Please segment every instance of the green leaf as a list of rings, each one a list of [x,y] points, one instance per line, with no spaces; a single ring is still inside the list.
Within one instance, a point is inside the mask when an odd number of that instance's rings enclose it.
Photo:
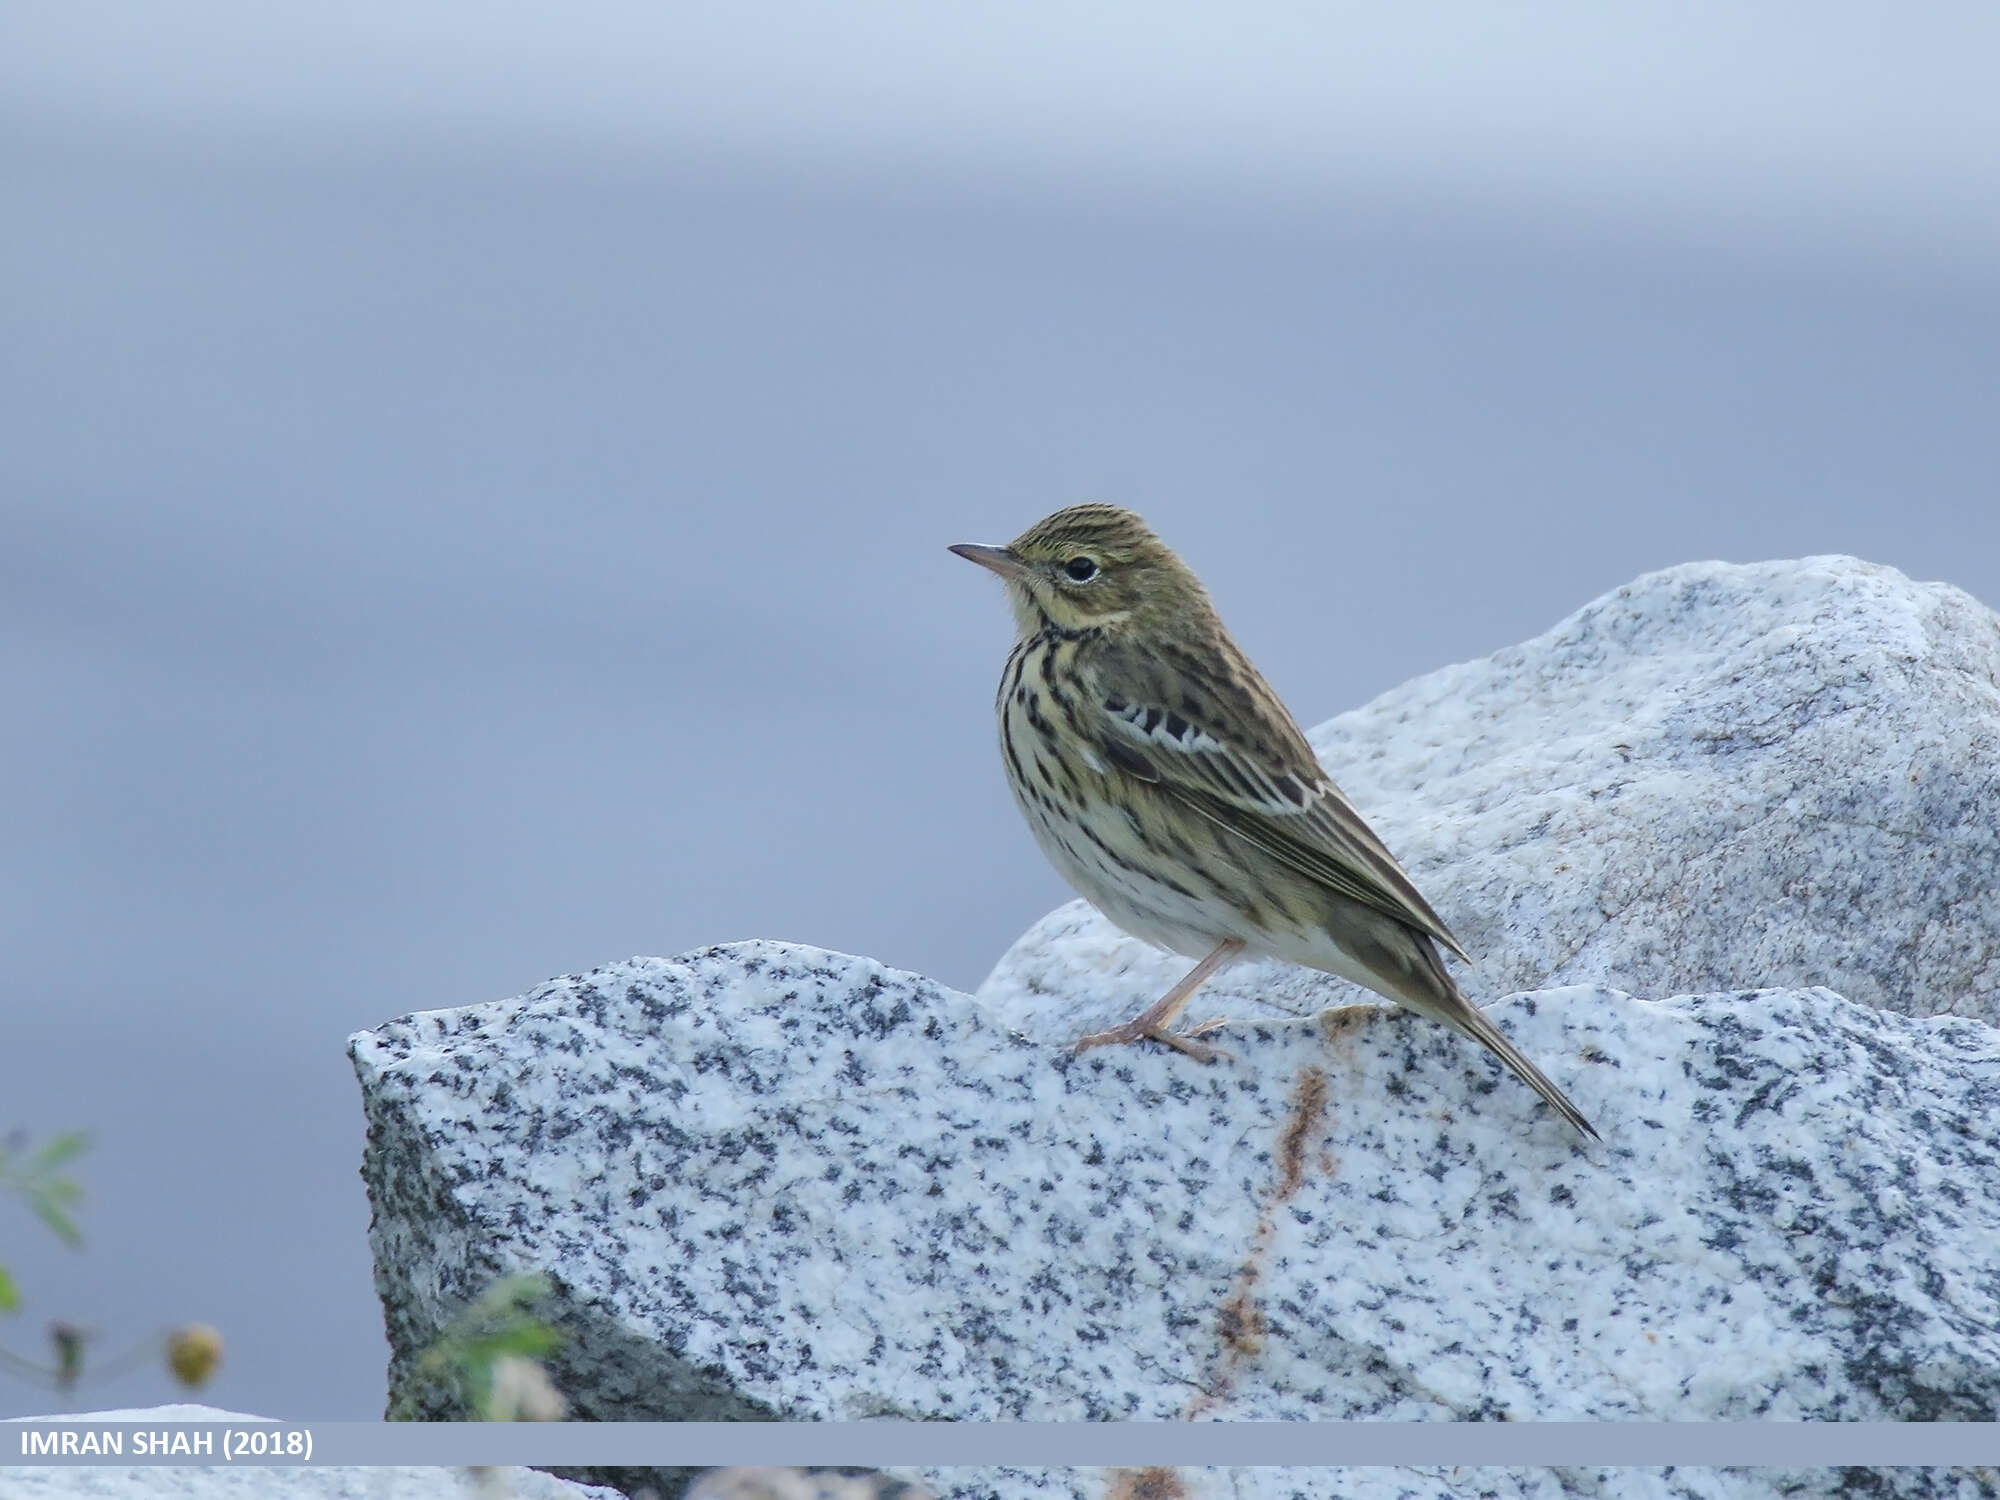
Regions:
[[[11,1275],[4,1266],[0,1266],[0,1312],[12,1312],[18,1310],[20,1303],[18,1288]]]
[[[39,1219],[70,1249],[80,1248],[84,1242],[81,1232],[65,1210],[66,1203],[73,1200],[79,1194],[58,1195],[42,1190],[31,1192],[29,1196],[30,1207]]]
[[[35,1180],[27,1190],[31,1196],[60,1206],[66,1206],[80,1201],[83,1195],[82,1187],[73,1178],[50,1176]]]
[[[537,1358],[552,1351],[562,1344],[562,1336],[558,1330],[542,1324],[528,1324],[518,1327],[505,1329],[486,1336],[467,1339],[461,1347],[463,1357],[470,1362],[488,1364],[508,1354]]]
[[[87,1131],[63,1131],[31,1151],[27,1149],[25,1133],[18,1133],[0,1142],[0,1186],[20,1194],[37,1217],[69,1247],[78,1248],[83,1238],[69,1210],[82,1198],[82,1187],[58,1170],[83,1152],[90,1145]]]
[[[75,1158],[90,1147],[89,1132],[74,1130],[55,1136],[40,1148],[30,1159],[33,1169],[43,1172],[49,1171]]]

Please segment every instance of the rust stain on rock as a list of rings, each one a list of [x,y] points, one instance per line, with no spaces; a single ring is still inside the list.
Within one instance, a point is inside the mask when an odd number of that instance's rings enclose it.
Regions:
[[[1190,1493],[1176,1469],[1167,1467],[1113,1469],[1107,1489],[1107,1500],[1188,1500]]]
[[[1232,1388],[1238,1367],[1262,1353],[1270,1330],[1255,1293],[1274,1232],[1274,1212],[1298,1193],[1313,1162],[1328,1170],[1332,1164],[1331,1153],[1323,1146],[1316,1152],[1312,1149],[1324,1126],[1329,1092],[1324,1070],[1310,1066],[1301,1071],[1290,1095],[1288,1113],[1273,1150],[1276,1175],[1229,1293],[1218,1309],[1218,1349],[1203,1390],[1192,1399],[1182,1415],[1190,1421],[1225,1397]]]
[[[1348,1038],[1387,1013],[1384,1007],[1367,1003],[1360,1003],[1320,1011],[1315,1018],[1322,1034],[1328,1041],[1340,1041]]]
[[[1279,1141],[1278,1159],[1280,1174],[1277,1194],[1267,1210],[1290,1200],[1304,1183],[1307,1145],[1323,1123],[1328,1090],[1325,1073],[1316,1066],[1303,1069],[1292,1093],[1290,1117]]]
[[[1238,1287],[1221,1306],[1218,1322],[1218,1330],[1227,1358],[1232,1355],[1241,1360],[1261,1354],[1268,1325],[1249,1287],[1239,1280]]]

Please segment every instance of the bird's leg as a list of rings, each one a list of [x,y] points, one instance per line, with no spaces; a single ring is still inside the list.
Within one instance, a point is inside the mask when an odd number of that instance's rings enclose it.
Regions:
[[[1092,1047],[1130,1043],[1150,1038],[1162,1042],[1201,1061],[1211,1061],[1218,1050],[1169,1030],[1200,986],[1219,968],[1236,956],[1244,948],[1244,940],[1231,938],[1220,943],[1160,999],[1131,1020],[1111,1030],[1083,1037],[1074,1046],[1078,1054]]]

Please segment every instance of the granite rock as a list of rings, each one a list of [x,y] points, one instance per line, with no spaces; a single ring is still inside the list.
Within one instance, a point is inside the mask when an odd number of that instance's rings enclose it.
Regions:
[[[855,1473],[835,1470],[776,1467],[731,1467],[708,1470],[686,1492],[685,1500],[936,1500],[922,1481],[896,1478],[884,1472]],[[983,1470],[969,1469],[962,1472],[975,1487],[983,1487]]]
[[[2000,617],[1962,592],[1847,557],[1742,565],[1699,562],[1648,575],[1604,596],[1528,643],[1418,678],[1311,732],[1315,752],[1479,962],[1462,980],[1476,998],[1588,982],[1655,997],[1756,985],[1829,987],[1853,1001],[1916,1015],[1955,1013],[2000,1022]],[[1117,1023],[1169,988],[1188,961],[1147,948],[1077,901],[1038,922],[1001,958],[979,995],[1030,1035],[1062,1041]],[[1191,1017],[1302,1015],[1364,995],[1332,977],[1268,961],[1226,969],[1200,993]]]
[[[1754,566],[1694,565],[1639,579],[1519,648],[1422,678],[1315,732],[1314,747],[1483,963],[1466,981],[1500,1023],[1605,1132],[1588,1148],[1479,1048],[1316,973],[1244,963],[1213,982],[1193,1014],[1230,1016],[1214,1066],[1154,1048],[1071,1054],[1062,1043],[1131,1013],[1178,977],[1184,962],[1126,939],[1078,903],[1036,925],[972,998],[862,959],[763,941],[609,966],[498,1004],[414,1015],[351,1039],[367,1115],[373,1252],[392,1350],[391,1389],[431,1417],[455,1414],[410,1379],[414,1361],[451,1315],[502,1274],[546,1272],[567,1344],[549,1363],[581,1419],[1995,1419],[2000,1403],[2000,945],[2000,619],[1962,594],[1844,558]],[[1582,1496],[1706,1500],[1862,1493],[1953,1500],[1994,1492],[1987,1470],[1108,1470],[892,1470],[944,1497]],[[645,1481],[677,1495],[695,1476],[665,1469]]]
[[[440,1466],[337,1465],[311,1468],[231,1467],[219,1466],[107,1466],[23,1468],[6,1471],[0,1490],[9,1500],[627,1500],[620,1492],[606,1487],[577,1485],[531,1468],[505,1467],[478,1471]]]
[[[567,976],[509,1002],[414,1015],[351,1040],[369,1124],[365,1162],[376,1273],[393,1353],[392,1394],[448,1316],[504,1272],[550,1273],[568,1343],[550,1362],[579,1419],[1174,1419],[1993,1419],[2000,1388],[2000,1031],[1967,1017],[1909,1018],[1812,988],[1649,999],[1582,985],[1502,999],[1495,1017],[1600,1126],[1606,1143],[1590,1149],[1482,1051],[1439,1027],[1376,1005],[1224,1029],[1225,1060],[1205,1066],[1159,1048],[1071,1053],[1021,1035],[975,999],[862,959],[763,941]]]
[[[1261,1467],[1104,1470],[1045,1468],[938,1469],[919,1471],[941,1500],[1266,1500],[1779,1500],[1987,1500],[2000,1491],[2000,1470],[1960,1468],[1613,1468],[1387,1467]]]

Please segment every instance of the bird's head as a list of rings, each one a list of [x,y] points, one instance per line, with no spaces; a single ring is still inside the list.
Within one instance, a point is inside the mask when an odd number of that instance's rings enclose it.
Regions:
[[[1136,514],[1109,504],[1084,504],[1049,515],[1004,547],[960,543],[948,549],[995,572],[1006,582],[1011,605],[1023,635],[1032,635],[1052,624],[1060,630],[1152,630],[1186,618],[1189,611],[1210,611],[1208,597],[1196,577]]]

